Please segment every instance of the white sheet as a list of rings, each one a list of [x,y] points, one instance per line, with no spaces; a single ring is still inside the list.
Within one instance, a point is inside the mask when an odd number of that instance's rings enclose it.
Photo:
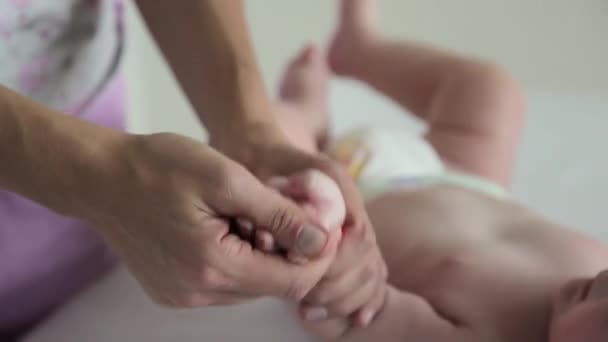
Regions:
[[[274,341],[312,342],[298,327],[291,315],[291,311],[281,302],[270,299],[264,299],[234,307],[218,307],[190,310],[174,310],[161,308],[150,301],[124,268],[120,267],[73,301],[24,341],[31,342],[108,342],[112,341],[147,342],[157,342],[178,341],[182,342],[225,341],[269,342]]]
[[[608,229],[605,225],[608,199],[608,157],[603,148],[608,140],[608,103],[600,95],[552,94],[533,92],[530,96],[530,112],[514,186],[514,195],[531,206],[563,222],[584,228],[588,232],[602,238],[608,238]],[[143,342],[166,341],[236,341],[259,342],[288,341],[298,342],[310,341],[296,325],[285,307],[275,301],[265,300],[236,307],[175,311],[160,309],[148,301],[124,269],[120,269],[78,297],[32,334],[25,342],[58,342],[75,341],[98,342],[118,341]],[[394,105],[371,96],[361,88],[348,83],[339,83],[335,89],[333,109],[338,132],[370,120],[411,127],[412,121],[404,120],[400,111]]]

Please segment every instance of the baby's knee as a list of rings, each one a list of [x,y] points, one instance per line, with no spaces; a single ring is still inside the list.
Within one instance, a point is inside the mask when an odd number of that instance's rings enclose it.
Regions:
[[[487,61],[474,61],[463,65],[455,78],[453,78],[453,83],[452,91],[461,95],[462,91],[468,94],[473,94],[477,97],[477,101],[482,101],[481,105],[488,104],[499,107],[515,119],[523,117],[525,110],[525,97],[523,87],[506,68],[496,63]]]

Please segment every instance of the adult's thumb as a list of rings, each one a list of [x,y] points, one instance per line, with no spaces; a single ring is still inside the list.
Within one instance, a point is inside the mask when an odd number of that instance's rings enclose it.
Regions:
[[[319,224],[292,200],[283,196],[276,191],[261,184],[255,189],[255,193],[246,194],[241,210],[243,216],[251,222],[258,229],[263,229],[269,232],[274,238],[278,245],[292,254],[298,255],[308,259],[316,259],[325,255],[327,251],[329,235],[326,229]]]

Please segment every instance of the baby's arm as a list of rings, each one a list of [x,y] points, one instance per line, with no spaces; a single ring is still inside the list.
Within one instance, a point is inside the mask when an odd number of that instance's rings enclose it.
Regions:
[[[437,342],[451,341],[455,342],[466,340],[466,330],[459,328],[447,320],[439,316],[431,305],[421,297],[397,290],[390,285],[387,292],[387,298],[383,308],[371,325],[365,328],[352,328],[347,319],[335,319],[314,323],[308,322],[304,324],[307,329],[323,341],[354,342],[365,342],[374,341],[393,342],[414,341]]]

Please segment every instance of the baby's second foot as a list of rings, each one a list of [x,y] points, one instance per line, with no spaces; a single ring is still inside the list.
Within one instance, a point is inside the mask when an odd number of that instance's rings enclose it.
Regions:
[[[376,39],[378,28],[377,22],[378,0],[341,0],[339,23],[333,38],[330,44],[328,59],[332,71],[339,75],[355,77],[363,66],[357,62],[361,60],[361,56],[366,50],[366,45]]]

